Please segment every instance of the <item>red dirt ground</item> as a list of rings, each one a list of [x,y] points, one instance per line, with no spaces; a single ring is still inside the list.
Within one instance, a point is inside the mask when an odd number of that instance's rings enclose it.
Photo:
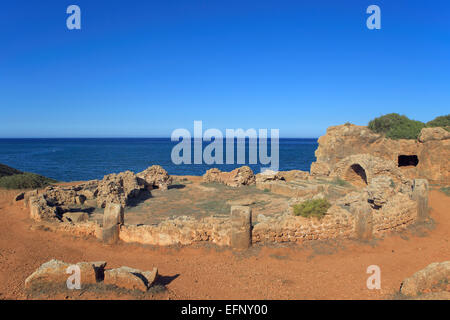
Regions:
[[[137,245],[122,244],[107,247],[95,239],[79,239],[66,234],[31,228],[32,222],[21,204],[13,204],[12,200],[15,192],[0,190],[0,299],[26,299],[31,297],[24,291],[24,280],[43,263],[53,258],[69,262],[106,260],[109,267],[128,266],[150,271],[156,265],[167,284],[167,291],[151,298],[160,299],[391,299],[398,291],[402,280],[433,262],[450,260],[450,198],[438,191],[430,191],[431,215],[437,226],[425,236],[410,232],[390,236],[370,244],[348,241],[341,242],[333,246],[329,244],[316,244],[310,247],[293,246],[274,248],[256,247],[244,254],[235,254],[231,250],[205,246],[178,248],[154,248]],[[43,298],[68,299],[130,299],[134,296],[114,292],[96,293],[87,292],[80,296],[60,294]],[[368,265],[378,265],[381,269],[381,290],[369,290],[366,286]]]

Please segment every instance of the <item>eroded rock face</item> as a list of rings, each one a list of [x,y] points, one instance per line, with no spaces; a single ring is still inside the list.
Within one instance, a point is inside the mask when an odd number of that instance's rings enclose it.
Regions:
[[[203,182],[207,183],[216,182],[222,182],[221,179],[221,174],[222,174],[221,170],[220,170],[216,168],[212,168],[208,170],[207,170],[205,174],[203,176]]]
[[[450,260],[445,262],[437,263],[433,263],[429,265],[425,268],[417,272],[410,277],[405,279],[402,284],[400,291],[403,295],[410,296],[416,296],[431,288],[440,282],[444,282],[448,283],[450,280]]]
[[[111,174],[107,175],[99,182],[98,186],[97,203],[98,207],[104,208],[107,203],[119,203],[123,206],[126,206],[130,198],[134,198],[138,196],[144,187],[144,183],[140,180],[137,177],[133,172],[129,171],[125,171],[117,174]]]
[[[167,190],[169,185],[172,183],[172,179],[169,175],[165,169],[158,165],[154,165],[137,174],[137,177],[143,179],[149,189],[158,188],[162,190]]]
[[[278,172],[270,170],[265,170],[264,172],[260,173],[255,176],[256,180],[256,183],[261,183],[269,181],[284,180],[286,180],[280,172]]]
[[[235,169],[230,172],[221,172],[219,169],[213,168],[209,170],[205,173],[203,177],[203,181],[208,183],[213,182],[218,182],[233,187],[237,187],[247,185],[252,185],[256,183],[256,178],[252,170],[247,166],[243,166]]]
[[[51,206],[49,204],[43,195],[34,196],[29,198],[30,217],[36,221],[59,221],[61,217],[57,207]]]
[[[388,202],[390,198],[392,198],[395,194],[395,184],[391,177],[385,176],[377,176],[372,178],[371,182],[367,188],[368,198],[369,203],[376,207],[381,207]]]
[[[297,180],[306,180],[308,179],[310,175],[309,172],[298,170],[291,170],[289,171],[280,171],[279,170],[278,175],[286,181]]]
[[[369,154],[357,154],[346,157],[338,162],[330,173],[330,177],[342,179],[349,182],[355,186],[364,187],[371,183],[373,179],[379,176],[384,176],[390,178],[395,183],[399,185],[407,182],[408,179],[406,179],[403,173],[396,165],[393,161],[386,160],[382,158],[376,157]]]
[[[422,129],[418,139],[422,143],[435,140],[439,141],[440,140],[445,140],[450,139],[450,132],[440,127],[437,127],[433,128],[426,128]]]
[[[360,154],[365,154],[393,162],[407,179],[418,178],[428,179],[431,183],[450,184],[450,134],[442,128],[423,128],[418,141],[402,139],[398,140],[388,139],[379,134],[373,132],[365,126],[347,125],[328,127],[327,133],[318,140],[319,146],[315,154],[318,160],[311,165],[311,174],[317,176],[326,176],[335,171],[339,162],[350,156]]]

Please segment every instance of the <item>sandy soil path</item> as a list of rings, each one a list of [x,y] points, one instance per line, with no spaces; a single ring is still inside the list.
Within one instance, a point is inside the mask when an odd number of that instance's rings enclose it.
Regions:
[[[125,265],[147,270],[157,266],[168,291],[155,297],[161,299],[370,299],[390,299],[398,290],[402,280],[433,262],[450,260],[450,198],[438,191],[430,191],[431,216],[436,222],[435,228],[425,236],[412,232],[392,236],[369,244],[347,241],[336,244],[319,244],[309,247],[254,248],[244,255],[235,254],[229,250],[202,246],[194,248],[152,248],[135,245],[120,244],[115,246],[106,246],[94,239],[80,239],[64,234],[32,229],[28,213],[20,205],[12,204],[14,192],[0,191],[0,299],[27,299],[24,289],[24,279],[43,263],[53,258],[69,262],[106,260],[110,268]],[[378,265],[381,269],[382,290],[368,290],[366,286],[368,265]],[[112,294],[84,295],[79,299],[100,298],[132,298],[125,295],[119,296]],[[64,299],[60,294],[53,298]]]

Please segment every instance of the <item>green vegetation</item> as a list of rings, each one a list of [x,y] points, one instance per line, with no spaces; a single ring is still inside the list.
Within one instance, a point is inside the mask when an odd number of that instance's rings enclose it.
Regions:
[[[55,180],[47,178],[43,176],[31,173],[23,172],[20,171],[2,164],[0,164],[0,188],[11,189],[31,189],[40,188],[56,182]]]
[[[34,189],[43,187],[57,182],[55,180],[39,175],[31,173],[22,173],[8,176],[4,176],[0,178],[0,188],[11,189]]]
[[[448,196],[450,197],[450,187],[443,187],[439,190]]]
[[[450,131],[450,113],[449,115],[441,116],[438,117],[431,121],[430,121],[426,124],[428,128],[429,127],[442,127],[449,131]]]
[[[2,164],[0,164],[0,178],[4,176],[8,176],[16,174],[21,174],[22,172],[18,170]]]
[[[448,130],[450,130],[450,115],[442,116],[438,117],[431,121],[425,124],[423,122],[410,119],[406,116],[395,113],[390,113],[374,119],[369,122],[368,126],[373,132],[384,134],[387,138],[394,139],[417,139],[422,129],[426,127],[443,127]]]
[[[327,199],[316,199],[312,200],[308,200],[293,206],[294,215],[298,216],[307,217],[316,217],[320,219],[325,216],[327,212],[331,205]]]
[[[419,121],[412,120],[405,116],[394,113],[392,113],[374,119],[370,121],[368,127],[373,131],[379,133],[385,134],[386,137],[392,139],[417,139],[420,132],[426,125]]]

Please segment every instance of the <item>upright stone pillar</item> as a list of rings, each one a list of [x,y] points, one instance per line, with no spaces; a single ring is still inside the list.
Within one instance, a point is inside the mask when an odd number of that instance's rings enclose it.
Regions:
[[[423,221],[429,218],[428,201],[428,181],[425,179],[413,179],[413,186],[412,199],[417,202],[417,215],[418,221]]]
[[[355,235],[357,239],[366,241],[372,239],[373,235],[373,222],[372,209],[368,203],[359,203],[354,205],[351,209],[355,216]]]
[[[104,243],[109,244],[115,244],[119,239],[120,225],[124,223],[124,211],[123,207],[119,204],[111,203],[107,203],[104,212],[103,218],[102,239]]]
[[[232,225],[231,232],[231,248],[238,250],[243,250],[248,249],[251,245],[251,230],[252,226],[251,219],[251,208],[247,206],[231,206],[231,221]]]

